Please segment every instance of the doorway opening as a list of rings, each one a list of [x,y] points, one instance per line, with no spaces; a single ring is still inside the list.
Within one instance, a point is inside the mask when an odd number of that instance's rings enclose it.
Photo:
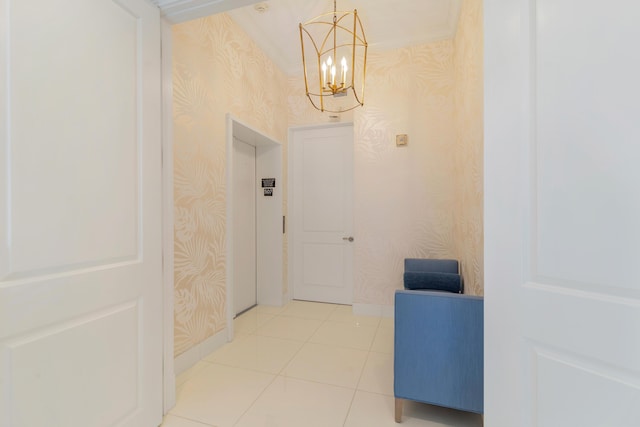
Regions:
[[[226,231],[227,235],[227,258],[226,265],[228,289],[226,293],[227,327],[229,341],[233,340],[233,320],[236,315],[257,304],[272,305],[279,306],[283,304],[283,265],[282,254],[283,250],[282,189],[282,145],[263,134],[242,123],[228,113],[227,118],[227,213]]]

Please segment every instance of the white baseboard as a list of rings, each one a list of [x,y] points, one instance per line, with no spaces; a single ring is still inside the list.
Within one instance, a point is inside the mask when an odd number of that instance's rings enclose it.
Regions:
[[[382,317],[389,318],[394,318],[395,314],[395,307],[392,305],[386,306],[388,305],[384,305],[383,307],[382,305]]]
[[[366,316],[389,317],[394,317],[394,306],[380,305],[371,304],[353,303],[352,306],[353,314],[356,315]]]
[[[212,352],[220,348],[228,342],[226,328],[176,357],[174,360],[174,371],[176,376],[179,375],[192,367]]]

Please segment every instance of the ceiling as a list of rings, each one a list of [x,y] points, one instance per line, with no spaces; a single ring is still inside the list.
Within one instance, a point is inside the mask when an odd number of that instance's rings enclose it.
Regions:
[[[333,10],[333,0],[268,0],[260,2],[256,0],[151,0],[160,7],[166,19],[174,24],[220,12],[227,12],[274,62],[284,72],[289,75],[297,75],[301,69],[300,38],[298,24],[303,23],[319,15]],[[461,0],[337,0],[337,10],[342,11],[357,9],[363,25],[370,51],[389,49],[453,38],[456,32]],[[256,11],[256,5],[264,6],[266,10],[262,12]]]
[[[446,39],[454,37],[460,8],[460,0],[337,0],[337,11],[358,10],[369,46],[370,51],[395,48]],[[333,0],[270,0],[228,11],[229,15],[287,75],[297,75],[302,68],[300,45],[299,23],[303,23],[321,14],[333,11]],[[256,10],[260,6],[267,7],[263,13]]]

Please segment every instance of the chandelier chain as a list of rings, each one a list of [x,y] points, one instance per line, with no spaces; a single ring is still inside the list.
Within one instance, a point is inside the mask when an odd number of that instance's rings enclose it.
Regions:
[[[337,20],[337,6],[336,4],[337,0],[334,0],[334,10],[333,21],[334,25],[336,24]]]

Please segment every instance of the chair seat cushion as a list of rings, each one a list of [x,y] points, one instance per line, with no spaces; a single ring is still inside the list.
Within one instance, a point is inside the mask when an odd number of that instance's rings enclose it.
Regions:
[[[434,290],[458,293],[462,292],[461,278],[459,274],[431,272],[409,271],[404,272],[404,285],[406,289],[415,290]]]

